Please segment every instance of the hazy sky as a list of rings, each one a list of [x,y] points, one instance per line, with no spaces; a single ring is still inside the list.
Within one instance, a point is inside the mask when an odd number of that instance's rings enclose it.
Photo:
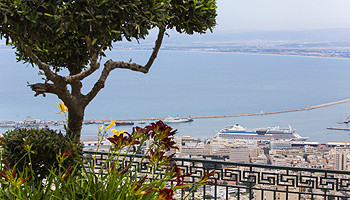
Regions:
[[[218,9],[217,30],[297,30],[335,28],[350,28],[350,0],[217,0]]]

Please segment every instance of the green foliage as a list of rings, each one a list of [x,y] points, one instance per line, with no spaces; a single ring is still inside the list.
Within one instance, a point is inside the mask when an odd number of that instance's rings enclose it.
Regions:
[[[15,167],[21,171],[25,170],[30,165],[33,170],[32,175],[38,179],[46,178],[50,172],[51,167],[57,168],[60,162],[65,166],[74,165],[82,160],[82,150],[83,146],[81,144],[77,145],[71,145],[73,144],[67,136],[57,131],[45,129],[18,129],[12,130],[6,132],[1,139],[2,141],[3,155],[7,160],[11,168]],[[58,156],[65,156],[65,160],[58,160]],[[27,154],[29,150],[30,154]]]
[[[209,29],[211,30],[216,24],[216,5],[215,0],[107,0],[82,0],[78,1],[64,0],[45,1],[39,0],[2,0],[0,3],[0,36],[5,38],[8,44],[12,44],[16,48],[18,59],[28,62],[33,63],[24,52],[24,46],[28,45],[32,48],[35,55],[39,57],[42,61],[50,65],[56,70],[63,68],[68,68],[71,72],[80,71],[88,64],[92,54],[98,52],[104,57],[103,51],[113,47],[111,43],[125,39],[129,41],[143,39],[149,34],[149,30],[158,27],[169,29],[174,28],[177,32],[191,34],[195,32],[202,33]],[[92,43],[92,48],[89,48],[88,41]]]
[[[180,198],[185,199],[190,198],[190,194],[199,186],[204,185],[213,172],[206,174],[195,183],[187,184],[183,181],[191,175],[183,174],[181,170],[171,159],[173,155],[169,154],[171,150],[176,149],[175,143],[172,136],[177,132],[160,121],[143,128],[135,127],[132,133],[121,131],[111,130],[115,135],[108,138],[113,145],[110,149],[107,160],[103,164],[103,166],[95,166],[97,161],[91,152],[90,162],[78,164],[74,166],[65,167],[61,161],[64,157],[64,154],[57,154],[57,162],[49,172],[46,180],[41,184],[36,184],[31,175],[33,165],[28,166],[18,174],[14,173],[15,167],[10,167],[6,164],[6,160],[2,160],[0,167],[0,186],[0,199],[8,200],[13,199],[25,200],[30,199],[39,199],[43,200],[50,199],[94,200],[117,199],[125,200],[128,199],[134,200],[138,199],[147,200],[157,199],[174,200],[175,196],[177,190],[190,189]],[[136,157],[135,154],[145,147],[145,143],[150,145],[142,157]],[[27,152],[27,156],[32,157],[32,149],[23,147]],[[110,126],[99,132],[103,137]],[[134,152],[126,156],[125,152]],[[170,187],[170,181],[174,182]],[[141,174],[140,171],[145,172]]]

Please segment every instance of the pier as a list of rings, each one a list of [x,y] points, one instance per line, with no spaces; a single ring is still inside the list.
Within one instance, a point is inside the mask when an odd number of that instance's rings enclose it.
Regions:
[[[346,131],[350,131],[350,129],[349,128],[345,128],[331,127],[327,127],[327,129],[332,130],[337,130]]]

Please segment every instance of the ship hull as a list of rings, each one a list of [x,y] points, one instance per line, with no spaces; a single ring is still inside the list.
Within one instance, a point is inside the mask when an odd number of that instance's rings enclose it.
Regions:
[[[267,140],[286,139],[296,139],[296,136],[293,134],[270,134],[260,135],[256,133],[217,133],[215,136],[215,138],[223,140],[233,140],[237,139],[238,140],[242,139],[251,140]]]
[[[228,127],[221,130],[213,137],[222,140],[232,140],[237,139],[242,140],[240,139],[255,140],[265,140],[286,139],[297,139],[301,137],[296,134],[295,135],[295,130],[290,127],[286,129],[279,128],[278,126],[274,127],[261,128],[255,129],[249,129],[242,127],[237,124]]]

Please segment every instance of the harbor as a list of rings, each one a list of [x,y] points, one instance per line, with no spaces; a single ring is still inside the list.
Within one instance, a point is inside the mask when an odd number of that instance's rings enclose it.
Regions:
[[[285,113],[293,112],[306,111],[325,107],[339,104],[349,102],[350,98],[347,98],[342,100],[321,104],[302,108],[285,110],[278,111],[264,112],[263,111],[256,113],[240,114],[222,115],[200,116],[190,116],[191,120],[196,119],[222,118],[235,117],[253,116],[278,114]],[[61,121],[41,120],[28,117],[23,122],[7,121],[0,121],[0,127],[16,128],[17,127],[31,127],[36,128],[34,127],[57,126],[61,126],[66,125],[67,122],[62,120]],[[140,118],[120,119],[116,119],[120,122],[132,122],[137,121],[141,122],[150,121],[165,120],[170,118],[168,117],[156,117],[152,118]],[[103,120],[84,120],[84,125],[95,124],[104,124],[110,122],[111,120],[101,119]],[[184,117],[175,117],[178,119],[186,120],[190,117],[186,116]]]

